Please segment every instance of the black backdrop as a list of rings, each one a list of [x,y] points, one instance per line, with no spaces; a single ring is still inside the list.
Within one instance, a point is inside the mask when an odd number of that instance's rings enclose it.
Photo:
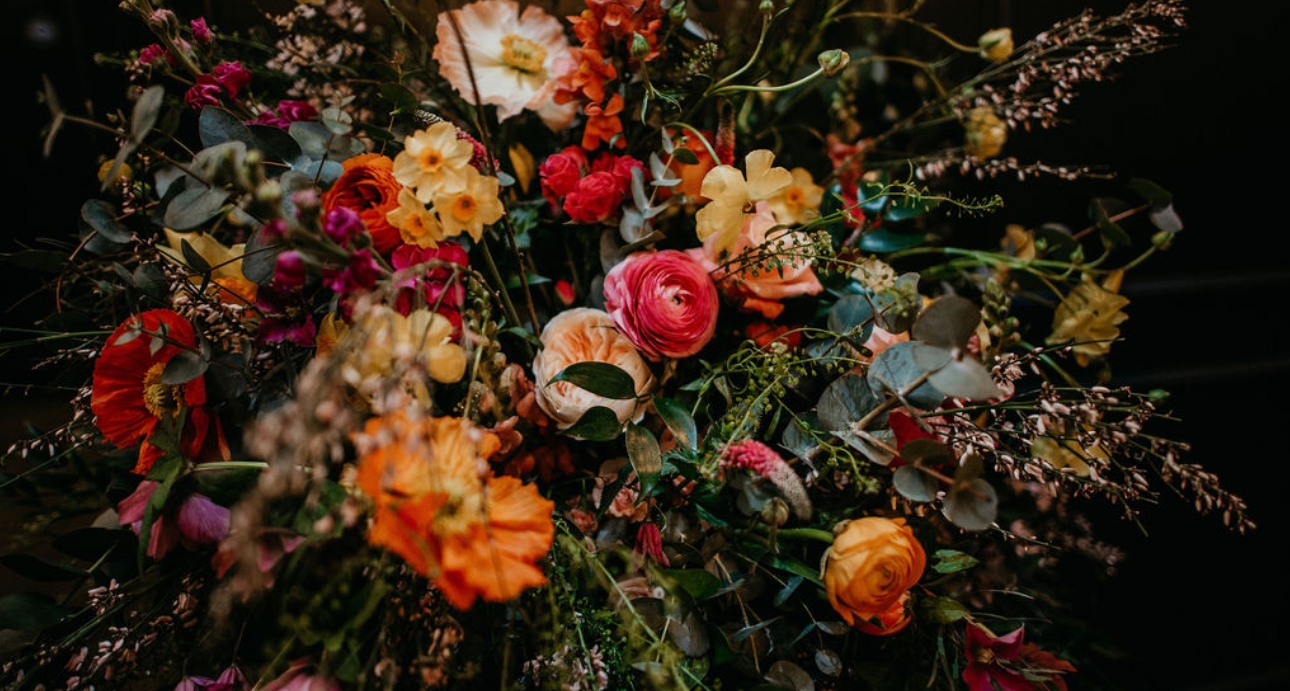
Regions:
[[[1122,291],[1132,300],[1122,332],[1128,339],[1112,351],[1118,379],[1137,387],[1158,386],[1174,392],[1170,408],[1186,421],[1184,435],[1194,446],[1188,459],[1216,472],[1228,488],[1246,499],[1260,528],[1246,537],[1225,531],[1216,517],[1200,517],[1173,496],[1143,514],[1150,539],[1123,524],[1108,524],[1103,537],[1122,546],[1128,557],[1111,583],[1097,585],[1092,621],[1107,630],[1127,656],[1105,672],[1129,689],[1172,691],[1269,691],[1290,688],[1290,665],[1286,661],[1288,523],[1283,512],[1285,438],[1281,402],[1290,380],[1285,296],[1290,280],[1286,265],[1283,107],[1287,84],[1282,33],[1290,23],[1290,2],[1240,3],[1193,0],[1180,47],[1130,61],[1116,79],[1082,88],[1083,98],[1066,111],[1074,123],[1060,130],[1013,138],[1012,152],[1042,151],[1046,162],[1108,163],[1126,174],[1150,178],[1175,193],[1176,207],[1186,225],[1171,251],[1131,274]],[[139,28],[117,8],[117,0],[6,0],[3,4],[4,53],[10,76],[5,107],[21,116],[6,129],[17,155],[8,164],[3,252],[41,235],[68,236],[74,227],[79,201],[93,195],[97,185],[86,157],[99,153],[101,141],[75,126],[60,135],[50,159],[41,157],[39,131],[49,117],[36,99],[42,73],[51,76],[64,103],[115,99],[116,75],[89,62],[94,51],[124,45]],[[928,3],[941,26],[960,38],[1006,24],[1023,37],[1087,5],[1105,15],[1127,4],[1113,1],[933,0]],[[1008,220],[1027,224],[1082,212],[1048,206],[1055,198],[1083,205],[1085,195],[1064,193],[1059,182],[1006,191]],[[6,269],[6,325],[24,325],[51,308],[47,295],[22,299],[34,286],[21,270]],[[225,2],[185,3],[225,17],[251,7],[251,2]],[[24,360],[2,361],[5,382],[34,380]],[[11,423],[34,408],[11,390],[2,413]]]

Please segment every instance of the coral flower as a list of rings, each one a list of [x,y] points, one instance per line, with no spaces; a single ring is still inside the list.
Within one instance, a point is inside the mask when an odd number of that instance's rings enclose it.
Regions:
[[[772,166],[775,154],[763,149],[750,152],[745,158],[747,177],[731,165],[718,165],[705,175],[700,191],[701,196],[712,200],[696,213],[696,230],[699,240],[706,242],[710,237],[715,237],[712,248],[718,255],[734,244],[744,224],[750,205],[774,198],[793,184],[793,176],[787,169]]]
[[[393,175],[398,182],[413,189],[418,200],[429,204],[436,193],[459,190],[465,187],[467,171],[475,151],[470,142],[458,138],[456,128],[448,122],[438,122],[423,130],[418,130],[404,139],[404,150],[397,154],[393,162]]]
[[[345,207],[357,212],[371,236],[373,247],[382,254],[387,255],[402,242],[399,229],[387,220],[387,215],[399,207],[399,196],[402,186],[394,174],[394,162],[386,156],[373,153],[365,153],[350,158],[343,162],[343,173],[321,197],[322,209],[326,212],[338,207]]]
[[[695,354],[709,342],[714,334],[718,315],[719,299],[716,287],[703,265],[684,252],[670,250],[634,252],[607,272],[604,283],[605,308],[618,328],[649,360],[657,362],[665,358],[679,359]]]
[[[470,167],[465,174],[463,189],[437,192],[432,199],[445,236],[453,237],[466,233],[477,242],[481,241],[484,226],[495,222],[502,217],[504,210],[499,197],[499,181],[496,177],[482,175]]]
[[[432,56],[439,64],[440,73],[467,102],[496,105],[499,122],[512,117],[526,109],[535,112],[552,132],[567,128],[576,113],[576,104],[556,104],[554,97],[558,78],[575,67],[564,28],[560,21],[537,6],[529,5],[520,13],[519,4],[510,0],[481,0],[438,15],[437,40]],[[453,26],[454,20],[460,30],[460,40]]]
[[[95,423],[108,441],[120,449],[140,445],[139,457],[133,472],[144,476],[165,452],[148,442],[161,422],[187,413],[180,442],[181,452],[195,458],[200,451],[210,425],[210,417],[205,409],[206,393],[204,377],[199,376],[181,384],[162,383],[162,375],[171,359],[184,351],[197,351],[196,335],[190,323],[177,313],[168,309],[154,309],[128,319],[114,330],[95,363],[92,380],[91,408],[96,417]]]
[[[537,562],[547,554],[554,536],[553,502],[542,497],[534,486],[511,476],[493,476],[487,460],[499,447],[499,438],[458,417],[428,418],[399,410],[370,420],[355,440],[360,453],[357,477],[359,487],[371,498],[376,508],[368,534],[368,542],[401,555],[413,569],[433,580],[452,606],[464,611],[478,598],[495,603],[514,599],[526,589],[546,584],[546,578]]]

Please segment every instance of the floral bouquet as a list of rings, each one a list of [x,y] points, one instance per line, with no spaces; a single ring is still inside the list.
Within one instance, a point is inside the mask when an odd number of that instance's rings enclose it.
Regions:
[[[1108,506],[1132,520],[1163,491],[1180,493],[1239,532],[1253,527],[1243,504],[1156,427],[1171,420],[1164,393],[1117,386],[1108,363],[1129,303],[1118,291],[1125,273],[1172,245],[1182,225],[1167,191],[1144,179],[1008,156],[1008,139],[1061,124],[1063,106],[1127,59],[1165,49],[1186,25],[1181,0],[1145,0],[1107,18],[1085,11],[1021,41],[1006,27],[968,38],[923,17],[931,2],[592,0],[564,3],[297,0],[233,27],[144,0],[123,0],[156,39],[98,59],[129,86],[124,107],[94,118],[63,109],[51,84],[49,140],[71,126],[102,133],[101,193],[82,204],[80,231],[19,253],[52,267],[53,312],[35,325],[54,381],[75,391],[70,421],[13,445],[11,487],[66,487],[51,507],[72,526],[51,537],[57,558],[6,555],[10,569],[68,581],[63,598],[17,593],[3,599],[5,689],[104,689],[1067,689],[1067,677],[1096,673],[1100,649],[1081,627],[1071,574],[1109,575],[1122,555],[1096,535],[1088,507]],[[1088,217],[1013,224],[992,184],[1001,177],[1102,180],[1118,192],[1088,199]]]

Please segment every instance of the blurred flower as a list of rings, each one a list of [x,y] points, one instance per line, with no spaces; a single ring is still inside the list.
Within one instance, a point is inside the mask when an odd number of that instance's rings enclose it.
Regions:
[[[394,175],[394,161],[384,155],[375,153],[364,153],[344,160],[342,174],[321,197],[322,209],[327,212],[339,207],[344,207],[356,212],[370,234],[373,247],[382,254],[387,255],[403,241],[399,228],[388,220],[387,216],[400,207],[400,193],[403,187]]]
[[[1013,665],[1019,656],[1024,636],[1024,626],[996,638],[988,628],[970,621],[966,625],[966,635],[965,653],[968,663],[962,673],[962,679],[968,685],[969,691],[993,691],[997,688],[1007,691],[1034,691],[1036,685]]]
[[[249,687],[241,669],[234,665],[227,668],[215,679],[198,676],[185,676],[175,688],[174,691],[246,691]]]
[[[553,378],[567,367],[580,362],[603,362],[617,366],[631,376],[638,396],[648,395],[654,385],[654,377],[645,361],[632,343],[618,331],[609,313],[593,308],[579,307],[560,312],[545,325],[540,338],[544,348],[534,357],[532,368],[539,407],[556,422],[560,429],[565,429],[577,422],[591,407],[602,406],[614,411],[620,423],[638,420],[644,415],[645,407],[639,399],[615,400],[599,396],[566,381],[552,382]]]
[[[1120,333],[1118,325],[1129,318],[1122,310],[1130,303],[1128,299],[1118,294],[1120,274],[1111,274],[1101,286],[1086,277],[1065,296],[1054,312],[1052,332],[1045,341],[1048,345],[1069,344],[1078,362],[1082,365],[1087,365],[1093,357],[1106,356]]]
[[[440,73],[467,102],[497,105],[497,120],[505,121],[525,109],[535,112],[552,131],[568,126],[576,113],[576,106],[556,104],[553,99],[557,77],[575,67],[561,22],[534,4],[520,12],[518,3],[508,0],[480,0],[438,15],[433,59],[438,63]]]
[[[711,340],[716,327],[719,300],[716,288],[704,267],[689,255],[676,249],[633,253],[614,266],[604,280],[605,308],[622,334],[636,346],[645,358],[656,362],[664,358],[681,358],[695,354]]]
[[[965,137],[964,150],[968,155],[983,159],[998,156],[1007,140],[1008,130],[1006,123],[996,115],[989,106],[980,106],[969,111],[965,120]]]
[[[401,555],[416,571],[432,579],[450,603],[459,610],[469,609],[478,597],[495,603],[515,599],[526,589],[546,584],[546,577],[535,563],[547,554],[555,534],[551,518],[554,503],[540,496],[536,488],[510,476],[493,476],[487,460],[498,447],[498,438],[457,417],[429,418],[398,410],[369,420],[354,441],[359,449],[358,484],[376,506],[367,540]]]
[[[385,392],[378,385],[388,377],[403,381],[399,375],[409,367],[421,368],[432,381],[447,384],[458,382],[466,372],[467,358],[462,346],[452,341],[453,327],[446,317],[424,308],[415,309],[406,316],[385,305],[372,305],[356,315],[354,325],[347,327],[337,324],[339,339],[336,351],[344,356],[343,376],[349,384],[369,395],[378,395]],[[408,384],[419,400],[428,401],[429,393],[424,383],[415,381]]]
[[[230,522],[230,510],[215,503],[207,496],[194,492],[177,504],[167,496],[169,510],[156,514],[150,527],[146,554],[151,558],[160,560],[178,543],[192,550],[201,545],[216,545],[227,536]],[[160,483],[152,480],[142,480],[131,494],[117,505],[118,520],[121,525],[130,526],[136,534],[140,534],[146,509]]]
[[[904,519],[868,516],[844,522],[835,527],[835,540],[825,555],[822,574],[830,604],[851,625],[862,626],[874,619],[881,621],[880,626],[869,626],[865,632],[882,635],[894,633],[907,626],[910,617],[906,610],[907,592],[920,580],[926,564],[925,551]]]
[[[302,658],[292,662],[286,671],[266,684],[258,687],[257,691],[343,691],[343,687],[334,679],[317,671],[316,664],[307,658]]]
[[[819,216],[819,210],[824,194],[823,188],[815,183],[810,172],[803,167],[796,167],[791,170],[792,181],[789,186],[767,200],[777,222],[786,225],[799,225],[813,220]]]
[[[205,377],[198,376],[179,384],[164,384],[162,377],[170,361],[179,354],[197,352],[196,335],[190,323],[177,313],[167,309],[154,309],[130,318],[117,327],[109,337],[94,366],[91,395],[91,408],[95,416],[95,423],[106,439],[120,449],[140,445],[139,457],[133,472],[144,476],[165,452],[149,442],[162,421],[183,415],[180,448],[188,458],[197,458],[212,422],[206,407]]]
[[[1014,45],[1011,28],[997,28],[986,32],[978,38],[979,55],[984,59],[997,63],[1006,61],[1013,51]]]

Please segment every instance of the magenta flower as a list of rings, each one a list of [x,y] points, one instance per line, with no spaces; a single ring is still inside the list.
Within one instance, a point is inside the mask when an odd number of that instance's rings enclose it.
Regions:
[[[208,26],[204,17],[198,17],[190,21],[190,27],[194,38],[199,44],[206,45],[212,43],[214,39],[213,33]]]
[[[159,560],[178,544],[193,550],[202,545],[218,543],[228,534],[230,513],[228,509],[215,503],[201,493],[193,493],[183,500],[178,509],[165,512],[156,518],[150,530],[147,555]],[[141,532],[145,509],[159,482],[144,479],[136,488],[134,492],[118,504],[118,520],[121,525],[129,525],[137,534]]]
[[[246,691],[248,684],[241,670],[236,666],[229,666],[215,679],[198,676],[184,676],[173,691]]]
[[[646,359],[657,362],[664,358],[683,358],[698,352],[710,341],[715,331],[719,302],[716,286],[701,264],[683,252],[676,250],[634,252],[611,269],[604,280],[605,308],[622,334],[637,347]]]
[[[995,636],[983,626],[971,622],[967,624],[965,652],[968,663],[962,674],[962,678],[971,691],[995,691],[996,686],[1002,691],[1034,691],[1035,687],[1014,665],[1021,652],[1024,635],[1024,626],[1001,636]]]

